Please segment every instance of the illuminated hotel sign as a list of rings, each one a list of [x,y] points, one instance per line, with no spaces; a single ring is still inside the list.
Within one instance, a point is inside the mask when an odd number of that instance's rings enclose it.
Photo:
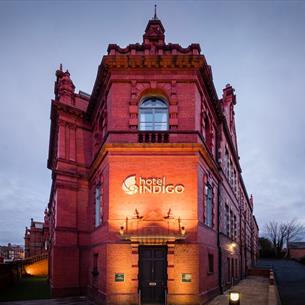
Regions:
[[[125,178],[122,184],[122,189],[125,193],[129,195],[140,194],[180,194],[184,192],[184,185],[180,184],[173,184],[171,183],[167,184],[165,177],[141,177],[137,178],[136,175],[132,175]]]

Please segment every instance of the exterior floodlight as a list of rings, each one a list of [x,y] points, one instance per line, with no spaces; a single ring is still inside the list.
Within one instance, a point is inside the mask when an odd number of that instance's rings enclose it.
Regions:
[[[240,305],[240,293],[235,291],[231,291],[229,294],[229,305]]]

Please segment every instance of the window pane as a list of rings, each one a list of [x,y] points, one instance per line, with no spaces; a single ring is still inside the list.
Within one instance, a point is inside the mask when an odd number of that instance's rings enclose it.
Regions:
[[[140,114],[140,122],[153,122],[153,116],[152,112],[145,110],[143,110]]]
[[[155,123],[154,126],[154,130],[165,130],[169,129],[167,127],[167,123]]]
[[[97,186],[96,188],[95,209],[96,214],[95,220],[95,224],[97,227],[100,223],[100,186]]]
[[[212,222],[213,204],[213,200],[212,195],[213,195],[212,191],[212,187],[208,184],[206,184],[205,189],[206,193],[205,200],[206,198],[205,213],[206,213],[205,218],[205,224],[211,227],[212,227]]]
[[[140,127],[138,128],[141,130],[145,130],[143,131],[148,130],[153,130],[153,124],[149,123],[140,123]]]
[[[155,110],[155,114],[154,116],[155,122],[167,122],[167,111],[163,110]]]

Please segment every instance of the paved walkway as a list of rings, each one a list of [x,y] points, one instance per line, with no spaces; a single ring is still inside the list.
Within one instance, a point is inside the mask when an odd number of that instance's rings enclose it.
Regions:
[[[245,279],[231,289],[241,292],[241,305],[268,305],[268,289],[269,283],[267,278],[250,276]],[[51,299],[39,300],[24,301],[8,302],[1,302],[0,305],[81,305],[94,305],[94,303],[90,301],[85,297],[76,297],[72,298]],[[228,296],[229,290],[223,295],[218,296],[206,305],[228,305]]]
[[[263,277],[250,276],[245,279],[241,281],[236,285],[232,287],[231,291],[232,290],[240,292],[240,304],[245,305],[268,305],[268,288],[269,284],[268,279]],[[227,290],[224,295],[220,295],[216,297],[210,302],[206,305],[228,305],[229,303],[228,295],[230,290]]]
[[[282,301],[282,305],[305,305],[305,266],[297,262],[290,260],[278,260],[266,259],[262,259],[258,261],[257,267],[273,268],[276,278],[278,286],[278,290]]]
[[[1,305],[81,305],[79,304],[86,305],[94,305],[96,304],[90,301],[85,297],[73,297],[71,298],[49,299],[39,300],[37,300],[19,301],[7,302],[0,302]]]

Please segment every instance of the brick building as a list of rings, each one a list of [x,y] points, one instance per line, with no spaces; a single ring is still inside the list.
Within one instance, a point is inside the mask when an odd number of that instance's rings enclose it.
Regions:
[[[25,258],[42,254],[47,252],[48,243],[49,235],[49,228],[47,210],[45,210],[44,222],[40,222],[32,220],[31,218],[31,223],[30,228],[26,227],[25,231],[24,242],[24,246]]]
[[[305,242],[290,242],[288,246],[288,253],[289,257],[293,259],[300,260],[302,259],[305,260]]]
[[[132,44],[124,48],[111,44],[98,69],[97,77],[91,95],[76,91],[68,71],[64,72],[61,67],[56,73],[55,96],[51,106],[51,123],[48,168],[52,170],[52,184],[49,204],[50,228],[49,277],[53,295],[57,296],[87,293],[103,304],[128,304],[143,303],[202,304],[219,292],[245,276],[246,271],[256,260],[258,229],[253,213],[253,198],[248,196],[241,174],[237,144],[234,116],[234,107],[236,100],[233,88],[229,85],[224,88],[222,98],[218,98],[213,82],[211,69],[197,43],[184,48],[177,44],[165,44],[164,26],[156,16],[146,26],[142,44]]]

